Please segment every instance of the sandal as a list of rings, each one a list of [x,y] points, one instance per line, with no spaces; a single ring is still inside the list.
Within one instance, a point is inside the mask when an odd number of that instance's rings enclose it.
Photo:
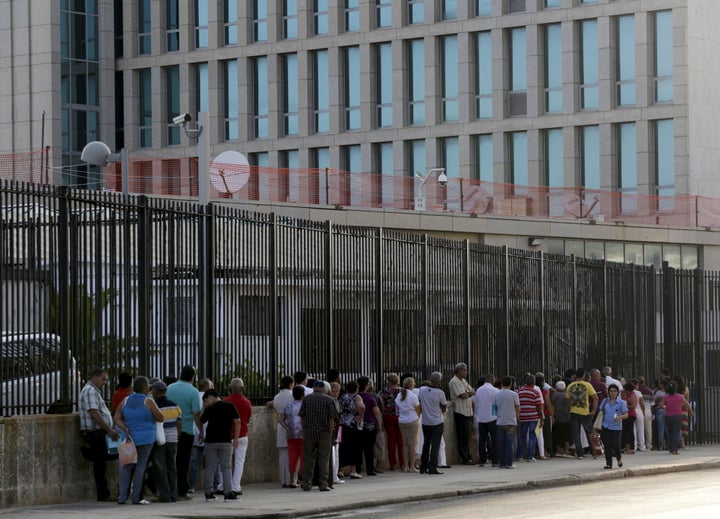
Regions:
[[[618,463],[618,467],[623,467],[623,462],[622,460],[618,460],[617,465]]]
[[[360,474],[353,472],[350,474],[350,478],[353,479],[362,479],[362,476]]]

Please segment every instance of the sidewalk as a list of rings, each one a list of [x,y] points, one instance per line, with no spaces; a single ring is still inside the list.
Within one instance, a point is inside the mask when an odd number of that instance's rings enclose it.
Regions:
[[[623,469],[604,470],[604,459],[592,460],[591,456],[581,460],[561,457],[533,463],[517,462],[517,470],[505,470],[483,466],[454,466],[437,476],[390,472],[357,480],[347,479],[345,484],[336,484],[334,491],[321,493],[315,488],[310,492],[280,488],[279,483],[244,485],[242,501],[224,503],[221,496],[214,502],[206,502],[202,493],[195,494],[192,500],[169,504],[155,502],[146,506],[121,505],[88,501],[61,505],[15,508],[0,511],[0,515],[27,518],[86,518],[121,519],[147,517],[175,518],[214,517],[290,518],[383,505],[502,491],[516,491],[536,488],[578,484],[602,480],[685,471],[720,468],[720,445],[692,446],[673,456],[664,451],[639,452],[623,457],[624,465]]]

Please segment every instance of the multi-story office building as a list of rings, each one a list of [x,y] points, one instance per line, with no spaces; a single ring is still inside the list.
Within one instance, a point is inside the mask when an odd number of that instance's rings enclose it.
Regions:
[[[56,181],[97,188],[101,173],[78,163],[85,142],[101,139],[114,149],[126,148],[132,159],[131,190],[188,196],[197,193],[196,147],[171,120],[180,113],[209,112],[207,135],[211,157],[231,148],[245,154],[253,165],[274,168],[334,168],[355,173],[372,172],[395,178],[442,167],[449,177],[481,181],[491,193],[500,186],[519,197],[536,187],[597,190],[616,194],[612,207],[594,210],[632,215],[643,197],[659,197],[649,212],[673,212],[674,197],[700,195],[720,198],[720,177],[714,173],[720,151],[720,133],[713,128],[720,112],[716,96],[720,80],[716,65],[720,43],[714,22],[720,22],[720,4],[712,0],[297,0],[65,0],[50,3],[40,0],[0,0],[3,13],[2,52],[7,71],[0,94],[0,145],[6,153],[51,146]],[[710,233],[673,232],[657,227],[635,232],[591,229],[581,223],[557,227],[534,221],[545,250],[657,264],[662,257],[679,266],[695,266]],[[462,229],[486,242],[527,246],[527,227],[496,222]],[[398,193],[380,188],[378,197],[391,199]],[[287,202],[294,199],[289,184]]]

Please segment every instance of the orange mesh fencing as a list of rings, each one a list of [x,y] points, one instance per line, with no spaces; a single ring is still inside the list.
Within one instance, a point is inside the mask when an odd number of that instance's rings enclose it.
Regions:
[[[42,184],[50,184],[52,175],[50,174],[48,162],[49,146],[43,150],[39,150],[12,154],[0,154],[0,179],[22,182]]]

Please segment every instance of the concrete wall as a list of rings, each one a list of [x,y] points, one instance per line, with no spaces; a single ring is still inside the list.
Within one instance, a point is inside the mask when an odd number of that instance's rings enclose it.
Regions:
[[[70,502],[93,499],[95,494],[92,465],[81,457],[80,450],[83,441],[79,433],[79,420],[77,414],[69,415],[46,415],[0,418],[0,508]],[[276,420],[273,411],[265,407],[254,407],[249,429],[249,444],[242,484],[279,481],[275,435]],[[445,438],[447,458],[450,463],[456,463],[458,459],[454,438],[454,427],[451,409],[446,416]],[[107,476],[110,488],[117,489],[117,462],[108,462]]]

